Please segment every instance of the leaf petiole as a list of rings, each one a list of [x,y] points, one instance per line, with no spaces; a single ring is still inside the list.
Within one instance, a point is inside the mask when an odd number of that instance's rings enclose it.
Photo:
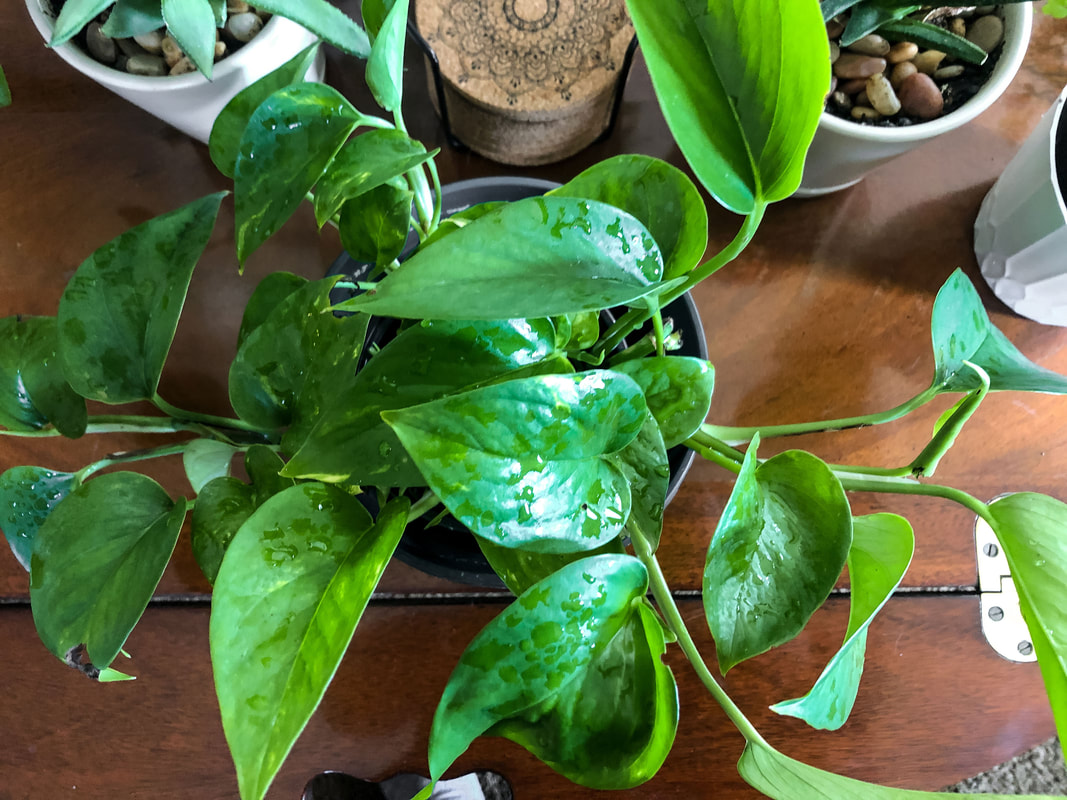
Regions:
[[[129,463],[180,454],[184,452],[191,442],[185,442],[176,444],[164,445],[160,447],[113,453],[101,459],[86,466],[74,473],[75,485],[79,485],[93,474],[107,467],[118,464]]]

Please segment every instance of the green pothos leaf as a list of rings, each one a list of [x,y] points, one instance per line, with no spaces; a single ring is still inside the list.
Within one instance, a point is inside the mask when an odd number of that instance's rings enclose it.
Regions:
[[[2,67],[0,67],[0,108],[10,106],[12,102],[12,97],[9,85],[6,76]]]
[[[404,48],[407,31],[408,10],[409,4],[408,0],[388,0],[383,4],[390,8],[375,35],[366,70],[366,81],[376,101],[386,110],[392,112],[400,108],[403,89],[403,72]]]
[[[657,356],[626,361],[612,366],[613,370],[631,376],[643,390],[650,410],[660,427],[666,447],[670,448],[682,443],[698,430],[709,412],[714,385],[714,367],[708,362],[701,359],[679,356]]]
[[[669,485],[670,470],[666,448],[660,428],[652,412],[648,411],[643,425],[637,436],[625,447],[609,457],[628,483],[631,491],[631,510],[625,526],[633,538],[639,536],[644,539],[650,552],[655,552],[658,547],[662,531],[663,517]]]
[[[0,474],[0,508],[4,509],[0,526],[19,563],[28,571],[36,535],[52,510],[74,488],[75,478],[74,474],[33,466],[16,466]]]
[[[401,254],[404,248],[410,226],[411,206],[414,194],[410,189],[397,187],[389,183],[385,183],[347,200],[342,205],[339,224],[339,232],[344,249],[356,260],[375,264],[380,267],[388,265]]]
[[[195,492],[199,493],[206,484],[215,478],[229,476],[231,464],[234,456],[241,449],[225,442],[209,439],[198,439],[189,443],[183,454],[183,465],[190,484]]]

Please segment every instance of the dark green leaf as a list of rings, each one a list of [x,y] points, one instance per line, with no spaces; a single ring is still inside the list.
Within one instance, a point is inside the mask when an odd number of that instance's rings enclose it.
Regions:
[[[618,536],[630,512],[631,496],[627,481],[607,456],[629,445],[645,422],[646,408],[641,390],[629,377],[606,371],[592,371],[573,375],[547,375],[493,385],[408,408],[381,414],[394,431],[430,486],[452,514],[476,534],[506,547],[520,547],[539,552],[569,552],[592,549]]]
[[[646,228],[629,214],[599,202],[571,198],[533,197],[502,206],[417,252],[372,291],[344,303],[341,307],[404,318],[449,319],[492,319],[542,317],[605,308],[633,301],[648,294],[662,275],[662,263],[658,249]]]
[[[662,531],[663,515],[669,485],[670,469],[663,437],[655,418],[649,410],[644,424],[637,436],[625,448],[610,456],[610,460],[622,474],[629,485],[631,494],[631,510],[625,526],[632,537],[640,537],[644,539],[650,552],[656,552]]]
[[[234,456],[240,449],[224,442],[210,439],[198,439],[189,443],[183,453],[183,463],[188,481],[197,495],[206,484],[216,478],[229,476],[231,471],[230,467]]]
[[[482,630],[468,646],[450,678],[434,717],[429,748],[430,775],[436,781],[473,740],[499,723],[559,696],[572,681],[580,681],[600,650],[607,645],[634,614],[634,600],[645,595],[648,575],[640,562],[629,556],[606,555],[577,560],[529,589]]]
[[[194,267],[208,241],[224,194],[218,192],[141,224],[101,247],[80,266],[68,284],[60,301],[58,318],[60,343],[59,353],[66,377],[75,391],[84,397],[108,403],[120,403],[153,398],[177,324]]]
[[[593,550],[573,553],[540,553],[517,548],[502,547],[483,538],[478,538],[477,543],[490,565],[511,592],[517,596],[565,566],[578,560],[598,555],[626,555],[620,536]]]
[[[377,36],[386,19],[388,13],[392,5],[392,0],[363,0],[360,7],[363,24],[372,42]]]
[[[37,533],[53,509],[74,488],[74,475],[33,466],[18,466],[7,470],[0,477],[0,508],[4,509],[1,528],[16,558],[25,569],[29,571],[32,552]]]
[[[353,56],[366,59],[370,53],[370,44],[366,33],[358,24],[327,0],[300,0],[296,2],[289,0],[257,0],[255,5],[258,10],[278,14],[299,24],[330,44]]]
[[[432,158],[439,151],[427,152],[424,146],[401,131],[385,129],[373,129],[357,136],[348,141],[337,154],[315,191],[315,216],[320,227],[337,213],[346,200],[360,195],[383,184]]]
[[[663,256],[665,278],[673,278],[689,272],[702,258],[708,242],[708,220],[706,208],[697,188],[683,172],[666,162],[644,155],[619,155],[601,162],[589,168],[562,186],[547,193],[554,196],[581,197],[601,201],[626,211],[642,223],[653,237]]]
[[[975,64],[983,64],[989,55],[983,49],[964,38],[956,35],[945,29],[935,25],[911,19],[900,19],[882,24],[879,29],[879,33],[891,41],[905,40],[913,42],[921,47],[939,50],[953,57]]]
[[[81,436],[86,431],[87,415],[85,401],[68,384],[58,357],[57,319],[50,317],[9,317],[0,319],[0,396],[0,425],[12,430],[38,430],[51,423],[62,435],[73,438]]]
[[[714,368],[709,362],[696,358],[677,356],[665,356],[636,359],[611,366],[614,371],[629,375],[644,391],[649,408],[659,424],[666,446],[670,448],[682,443],[698,430],[709,412],[714,383]]]
[[[833,472],[817,457],[802,451],[788,451],[757,465],[758,436],[751,443],[733,491],[709,547],[703,578],[704,610],[715,641],[720,670],[725,674],[734,665],[794,638],[829,595],[846,562],[852,539],[852,518],[845,493]]]
[[[863,668],[868,626],[902,580],[914,551],[914,537],[910,524],[902,517],[884,513],[853,518],[853,541],[848,560],[851,589],[851,606],[848,626],[843,645],[823,671],[810,691],[803,697],[778,703],[770,707],[776,713],[801,718],[814,728],[837,730],[845,723],[854,705]]]
[[[10,106],[12,102],[12,97],[9,85],[6,76],[2,67],[0,67],[0,108]]]
[[[298,84],[278,90],[257,107],[242,135],[234,168],[237,253],[242,265],[252,252],[277,231],[296,209],[323,174],[335,154],[354,129],[366,119],[338,92],[325,84]]]
[[[212,76],[216,35],[216,24],[215,15],[210,3],[206,0],[162,0],[162,14],[170,34],[201,73],[210,80]]]
[[[671,669],[660,660],[666,651],[663,627],[654,612],[644,603],[636,603],[636,612],[586,669],[551,698],[491,727],[488,734],[503,736],[522,745],[549,766],[575,783],[598,789],[626,789],[640,785],[656,774],[673,745],[678,719],[677,689]]]
[[[1067,393],[1067,377],[1037,366],[1023,356],[991,322],[973,286],[961,270],[957,268],[939,291],[933,307],[931,327],[935,362],[934,388],[941,392],[969,392],[981,387],[981,379],[976,372],[962,362],[968,361],[979,366],[988,373],[991,391],[1015,390],[1062,394]]]
[[[319,42],[310,45],[284,64],[243,89],[228,102],[214,122],[209,139],[209,151],[211,159],[218,170],[233,179],[243,134],[256,109],[271,95],[278,90],[302,81],[317,55]]]
[[[259,282],[245,306],[238,337],[238,348],[239,350],[250,333],[265,322],[269,316],[280,303],[299,289],[309,284],[307,279],[284,271],[270,272]]]
[[[76,35],[98,15],[110,6],[114,4],[116,0],[66,0],[56,20],[49,46],[56,47],[66,42]]]
[[[49,650],[63,660],[79,645],[84,645],[94,667],[103,669],[113,661],[150,600],[174,548],[187,509],[184,497],[175,503],[157,483],[140,473],[120,472],[103,475],[76,488],[54,508],[38,532],[31,557],[30,590],[32,612],[39,635]]]
[[[599,315],[594,312],[580,312],[573,314],[556,318],[558,332],[564,335],[558,344],[560,349],[565,351],[582,350],[592,347],[598,339],[600,334],[600,328]]]
[[[356,260],[375,264],[380,267],[390,264],[401,254],[407,238],[410,222],[413,194],[412,190],[398,188],[390,184],[383,184],[346,201],[342,206],[339,225],[339,232],[344,249]]]
[[[479,203],[452,214],[446,218],[442,219],[437,229],[426,239],[421,243],[420,247],[424,248],[452,233],[464,227],[474,220],[486,215],[507,205],[506,201],[488,201],[483,203]]]
[[[128,38],[159,29],[165,25],[161,0],[117,0],[111,10],[110,15],[102,27],[102,33],[113,38]]]
[[[1033,493],[1010,494],[993,502],[990,511],[995,521],[994,530],[1005,552],[1044,681],[1060,737],[1067,736],[1067,612],[1063,600],[1067,593],[1067,540],[1063,534],[1067,529],[1067,504],[1047,496]]]
[[[435,322],[414,326],[402,332],[373,357],[357,375],[352,385],[335,393],[333,402],[324,407],[308,440],[285,467],[286,476],[389,486],[425,485],[423,479],[391,429],[382,421],[380,412],[419,404],[546,360],[553,353],[554,331],[548,320],[515,320],[499,322]]]
[[[387,505],[375,525],[359,501],[341,490],[317,484],[301,484],[270,499],[245,522],[231,542],[214,587],[210,627],[211,654],[224,730],[235,762],[241,796],[249,800],[262,798],[282,763],[329,685],[372,593],[403,532],[408,508],[406,499]]]
[[[709,193],[725,208],[747,215],[761,205],[790,196],[799,185],[805,154],[813,136],[830,82],[828,43],[818,6],[813,2],[752,1],[741,4],[691,0],[628,0],[627,4],[667,123],[684,156]]]
[[[878,30],[881,25],[892,20],[900,19],[918,9],[920,6],[905,6],[897,8],[891,8],[876,0],[867,0],[856,5],[849,17],[848,21],[840,39],[841,46],[847,47],[865,36]]]
[[[829,20],[861,2],[863,0],[820,0],[820,10],[825,21]]]
[[[284,465],[283,459],[269,447],[262,445],[255,445],[249,449],[245,456],[245,467],[255,491],[255,503],[257,508],[273,496],[296,484],[293,480],[280,474]]]
[[[376,34],[368,61],[366,73],[366,82],[378,104],[388,111],[395,112],[400,108],[402,98],[404,69],[403,65],[409,2],[405,0],[388,0],[389,10]]]

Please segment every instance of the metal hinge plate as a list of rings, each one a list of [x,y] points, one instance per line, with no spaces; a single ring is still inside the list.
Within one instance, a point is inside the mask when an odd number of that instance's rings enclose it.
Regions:
[[[980,601],[981,626],[984,636],[996,652],[1006,659],[1017,662],[1036,662],[1030,635],[1021,613],[1018,594],[1005,556],[991,527],[982,518],[976,518],[975,533]]]

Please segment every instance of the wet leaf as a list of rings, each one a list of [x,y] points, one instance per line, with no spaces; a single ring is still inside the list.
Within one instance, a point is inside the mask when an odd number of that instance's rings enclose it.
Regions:
[[[644,424],[637,436],[625,448],[610,456],[610,460],[622,474],[629,485],[631,494],[631,510],[625,526],[633,538],[639,536],[644,539],[650,552],[655,552],[658,547],[662,530],[663,516],[669,484],[670,470],[666,449],[661,431],[653,415],[649,410]]]
[[[714,367],[705,360],[680,356],[665,356],[636,359],[611,366],[613,370],[630,376],[643,390],[650,410],[659,424],[667,448],[679,445],[699,429],[709,412],[714,384]]]
[[[387,266],[399,257],[404,248],[409,231],[413,194],[412,190],[398,188],[390,184],[383,184],[344,202],[341,210],[339,231],[343,247],[355,260],[375,264],[380,267]]]
[[[183,464],[188,480],[197,495],[207,483],[216,478],[230,475],[233,456],[241,450],[227,443],[209,439],[198,439],[189,443],[183,454]]]
[[[0,477],[0,508],[4,509],[1,528],[17,560],[28,572],[36,534],[53,509],[74,488],[74,474],[55,471],[43,467],[29,466],[18,466],[7,470]]]
[[[482,538],[476,539],[479,547],[493,569],[512,593],[518,596],[535,584],[548,577],[565,566],[581,559],[599,555],[625,555],[626,551],[620,536],[592,550],[570,553],[547,553],[535,552],[519,548],[502,547]]]
[[[284,271],[270,272],[257,285],[245,306],[238,337],[238,351],[250,333],[265,322],[277,306],[290,295],[309,284],[307,279]]]

